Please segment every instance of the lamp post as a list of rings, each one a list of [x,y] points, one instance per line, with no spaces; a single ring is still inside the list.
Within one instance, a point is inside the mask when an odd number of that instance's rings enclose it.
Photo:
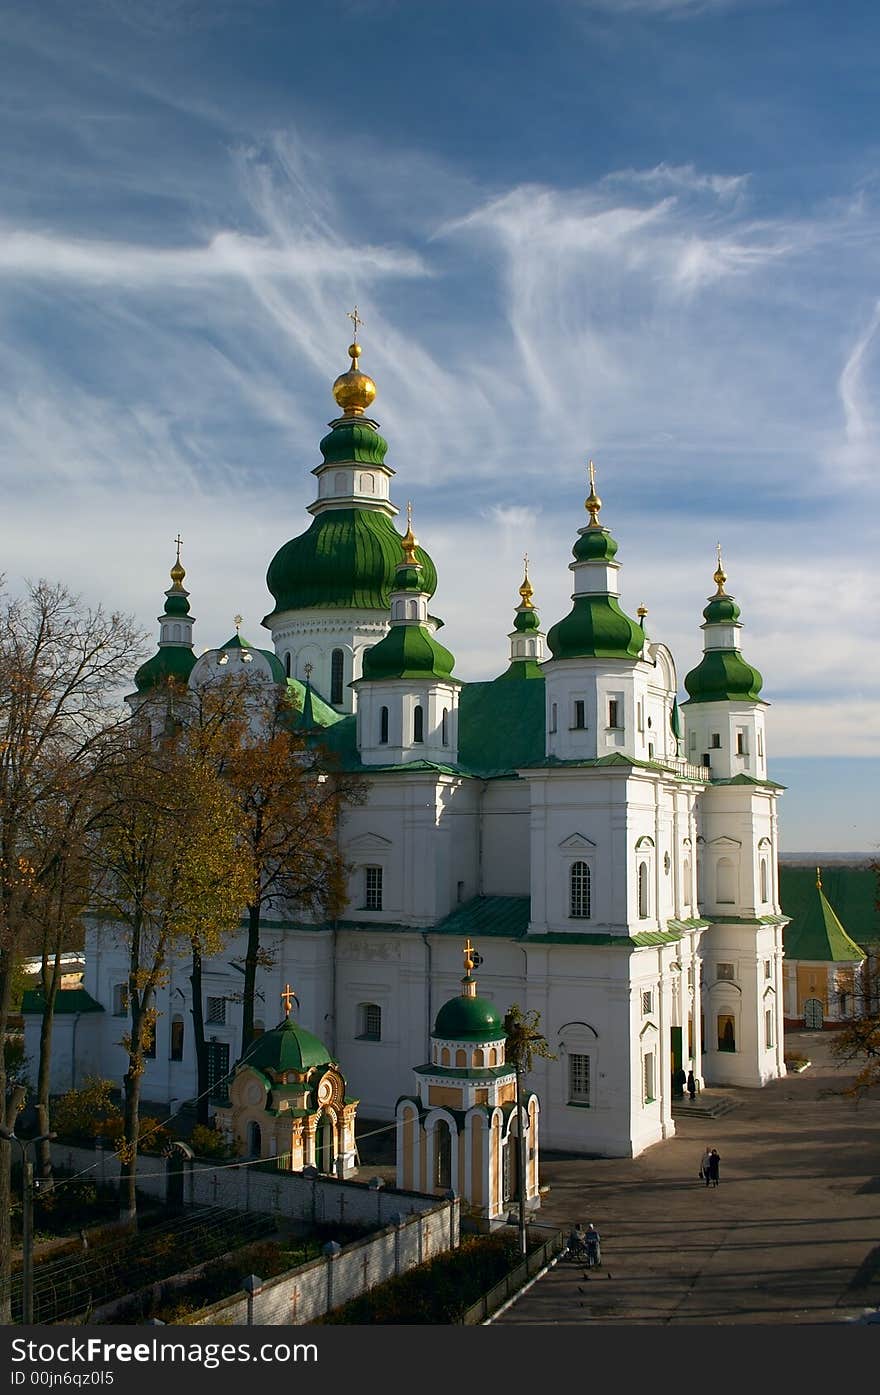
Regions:
[[[54,1132],[43,1134],[28,1140],[22,1140],[10,1129],[0,1125],[0,1137],[7,1141],[15,1143],[19,1146],[22,1177],[22,1325],[33,1325],[33,1241],[32,1220],[33,1164],[28,1155],[30,1148],[43,1142],[54,1140],[56,1136]]]

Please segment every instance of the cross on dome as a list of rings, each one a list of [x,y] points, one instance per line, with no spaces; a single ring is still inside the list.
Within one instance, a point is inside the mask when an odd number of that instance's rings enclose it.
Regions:
[[[723,569],[721,541],[716,544],[717,567],[713,577],[717,587],[717,595],[721,596],[724,595],[724,585],[728,577]]]
[[[243,622],[243,618],[241,614],[237,614],[234,617],[233,616],[237,634],[240,630],[241,625]]]
[[[282,1002],[285,1006],[286,1016],[290,1017],[291,1008],[293,1001],[298,1002],[297,996],[288,982],[285,986],[280,995]]]
[[[590,493],[585,502],[585,506],[590,516],[590,527],[600,527],[598,516],[603,502],[596,493],[595,486],[595,471],[594,462],[590,458],[589,465],[589,471]]]
[[[357,343],[358,335],[358,329],[365,323],[359,315],[356,303],[352,312],[347,312],[347,318],[353,321],[354,329],[354,334],[353,338],[355,343]]]

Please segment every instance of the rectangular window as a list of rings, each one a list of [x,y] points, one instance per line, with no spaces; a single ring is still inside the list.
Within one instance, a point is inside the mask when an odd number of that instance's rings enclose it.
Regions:
[[[768,1008],[765,1012],[765,1046],[768,1050],[774,1046],[773,1017],[773,1010]]]
[[[569,1059],[569,1103],[590,1104],[590,1056],[582,1054],[570,1054]]]
[[[369,866],[365,869],[365,909],[374,911],[383,910],[383,868],[379,866]]]
[[[772,975],[772,963],[770,959],[764,960],[764,978],[768,981]]]
[[[735,967],[733,963],[722,962],[717,964],[717,980],[733,981],[735,978]]]
[[[620,705],[618,699],[609,699],[608,706],[608,727],[615,730],[621,726],[619,709]]]
[[[727,1014],[720,1014],[717,1019],[718,1037],[718,1052],[736,1052],[735,1031],[735,1023],[733,1015]]]
[[[225,1025],[226,1021],[226,1000],[222,997],[208,997],[206,1005],[206,1020],[209,1025]]]
[[[720,733],[712,733],[711,738],[710,745],[712,749],[721,749],[721,737]]]
[[[375,1041],[381,1040],[381,1022],[382,1014],[380,1005],[370,1003],[361,1005],[359,1016],[359,1035],[360,1039]]]
[[[652,1051],[651,1053],[646,1053],[643,1059],[643,1080],[644,1102],[646,1104],[653,1102],[655,1098],[654,1071],[654,1055]]]
[[[549,729],[551,733],[555,733],[557,730],[557,712],[558,708],[556,703],[552,703],[551,706],[550,725]]]
[[[689,750],[693,752],[696,748],[697,740],[695,731],[691,731],[689,734]]]
[[[640,733],[644,733],[644,705],[642,700],[640,699],[637,705],[637,728]],[[695,735],[691,734],[694,741],[695,741]]]
[[[757,735],[757,753],[759,757],[763,757],[763,735],[761,730],[758,730]]]
[[[738,729],[736,735],[736,754],[743,755],[747,754],[747,734],[746,729]]]
[[[119,1017],[123,1017],[127,1016],[128,1010],[128,987],[126,983],[115,985],[113,991],[113,1015]]]
[[[585,729],[585,704],[584,700],[575,700],[574,705],[574,729]]]
[[[642,1016],[649,1016],[653,1011],[653,993],[650,989],[642,992],[641,996],[642,1012]]]

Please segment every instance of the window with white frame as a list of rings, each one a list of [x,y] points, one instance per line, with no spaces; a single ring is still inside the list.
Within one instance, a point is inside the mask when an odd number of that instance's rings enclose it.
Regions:
[[[623,707],[623,701],[618,697],[610,697],[608,700],[608,728],[613,729],[620,729],[623,725],[622,717]]]
[[[764,961],[764,976],[765,980],[769,980],[772,976],[772,962],[769,958]]]
[[[380,725],[379,744],[388,744],[389,736],[389,710],[387,706],[382,706],[380,710]]]
[[[764,1015],[765,1023],[765,1048],[770,1049],[775,1045],[773,1016],[774,1018],[774,1014],[772,1008],[767,1008]]]
[[[765,905],[768,901],[768,864],[766,858],[761,858],[760,865],[760,889],[761,903]]]
[[[413,713],[413,743],[421,743],[424,741],[424,709],[420,704],[415,706]]]
[[[643,1016],[647,1016],[653,1013],[653,990],[643,990],[641,994],[641,1010]]]
[[[364,909],[376,911],[383,909],[383,868],[379,866],[368,866],[364,868],[365,890]]]
[[[569,1087],[568,1103],[583,1104],[590,1104],[590,1058],[588,1054],[572,1053],[569,1057],[568,1083]]]
[[[209,1025],[225,1025],[226,1021],[226,1001],[224,997],[216,997],[208,996],[206,1002],[206,1020]]]
[[[115,984],[113,991],[113,1015],[119,1017],[125,1017],[128,1012],[128,985],[125,983]]]
[[[586,725],[585,716],[585,701],[582,699],[575,699],[573,706],[573,729],[584,729]]]
[[[573,863],[570,870],[569,891],[569,912],[570,918],[589,919],[591,915],[591,873],[589,865],[581,860]]]
[[[649,918],[649,880],[648,865],[646,861],[639,861],[637,877],[638,883],[638,912],[639,918]]]
[[[172,1062],[179,1062],[183,1060],[184,1050],[184,1019],[182,1015],[176,1014],[171,1018],[170,1031],[170,1058]]]
[[[736,734],[736,751],[737,755],[745,755],[748,753],[747,742],[747,728],[738,728]]]
[[[381,1006],[375,1003],[361,1003],[358,1009],[358,1036],[360,1040],[377,1041],[381,1040],[382,1016]]]
[[[645,1104],[652,1103],[655,1099],[655,1059],[653,1050],[643,1054],[643,1099]]]
[[[557,729],[557,722],[558,706],[555,702],[551,704],[550,721],[549,729],[551,733],[556,733]]]
[[[710,747],[713,749],[721,749],[721,737],[720,733],[711,733]]]

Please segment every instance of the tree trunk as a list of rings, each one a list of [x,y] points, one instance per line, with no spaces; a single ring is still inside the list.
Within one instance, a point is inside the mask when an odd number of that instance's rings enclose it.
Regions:
[[[55,1008],[61,976],[61,945],[59,936],[50,970],[49,955],[44,951],[41,968],[41,982],[44,1000],[41,1023],[36,1107],[38,1135],[47,1135],[50,1127],[50,1083],[52,1042]],[[37,1173],[44,1191],[52,1186],[51,1144],[46,1140],[39,1144]]]
[[[124,1143],[120,1170],[119,1197],[120,1220],[136,1222],[137,1214],[136,1182],[137,1168],[137,1147],[139,1127],[139,1110],[143,1072],[142,1052],[132,1050],[129,1056],[129,1067],[124,1077]]]
[[[0,1140],[0,1325],[9,1325],[11,1321],[11,1184],[12,1146],[8,1141]],[[13,964],[11,951],[0,949],[0,1115],[6,1128],[14,1129],[19,1100],[14,1094],[7,1097],[7,1082],[4,1047],[8,1022]]]
[[[244,1056],[253,1038],[254,1028],[256,980],[260,946],[260,918],[261,904],[258,902],[248,907],[247,949],[245,958],[244,975],[242,1025],[242,1046],[241,1055]]]
[[[200,946],[194,941],[192,950],[191,973],[190,977],[192,1000],[193,1036],[197,1070],[197,1123],[207,1126],[210,1121],[210,1102],[208,1098],[208,1072],[207,1049],[204,1025],[204,1010],[202,984],[202,956]]]
[[[517,1138],[518,1160],[518,1213],[519,1217],[518,1232],[520,1251],[524,1257],[527,1253],[526,1208],[526,1141],[522,1100],[522,1063],[517,1059],[516,1066],[516,1101],[518,1124]]]

